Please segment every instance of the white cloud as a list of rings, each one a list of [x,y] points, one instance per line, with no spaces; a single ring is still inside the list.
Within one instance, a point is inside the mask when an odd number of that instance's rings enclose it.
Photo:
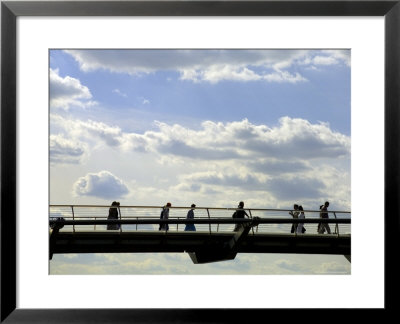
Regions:
[[[272,174],[273,175],[279,175],[283,174],[292,173],[305,172],[311,169],[310,165],[304,161],[290,160],[289,161],[285,160],[284,161],[275,159],[259,159],[254,161],[250,161],[247,165],[250,169],[256,172]]]
[[[76,196],[93,196],[102,198],[113,199],[118,199],[122,196],[126,195],[129,191],[127,187],[122,180],[117,177],[111,173],[107,171],[101,171],[97,173],[89,173],[83,177],[81,177],[74,183],[73,188],[73,194]]]
[[[185,183],[186,182],[192,183],[192,186],[199,183],[211,185],[216,185],[226,187],[239,187],[239,188],[255,190],[260,189],[265,189],[265,185],[266,181],[265,177],[258,177],[253,174],[238,172],[213,172],[200,172],[192,174],[182,179]]]
[[[102,69],[117,73],[124,73],[139,76],[160,71],[176,71],[182,80],[196,82],[208,82],[214,84],[225,80],[245,82],[252,81],[283,82],[294,83],[308,81],[298,72],[292,73],[288,70],[293,66],[298,64],[303,65],[320,64],[338,64],[343,61],[348,62],[349,51],[340,51],[274,50],[122,50],[98,50],[67,50],[66,52],[74,57],[83,71],[91,71]]]
[[[77,126],[81,129],[77,129],[78,132],[82,131],[87,133],[90,136],[95,136],[100,138],[106,143],[111,146],[116,146],[121,144],[120,139],[122,135],[122,132],[120,128],[116,126],[109,126],[105,123],[89,120],[86,122],[80,122]]]
[[[334,57],[330,56],[317,56],[313,58],[313,63],[317,65],[333,65],[338,63],[338,62]]]
[[[50,144],[49,142],[50,150],[50,162],[53,163],[76,164],[81,162],[87,148],[85,144],[81,142],[67,139],[61,134],[57,135],[50,135]]]
[[[337,262],[327,262],[320,265],[320,266],[315,269],[315,273],[320,274],[348,274],[350,273],[350,269],[351,267],[349,263],[343,264],[341,264]]]
[[[68,259],[75,259],[79,257],[78,254],[64,254],[64,257]]]
[[[112,92],[122,97],[127,97],[127,94],[126,94],[122,92],[118,89],[114,89],[113,91],[112,89]]]
[[[317,66],[343,65],[349,67],[350,67],[351,63],[351,54],[350,50],[320,50],[322,51],[312,52],[308,53],[303,59],[298,62],[300,65],[307,66],[308,69],[311,69],[316,71],[320,71]]]
[[[275,263],[276,266],[286,271],[293,272],[299,272],[301,271],[303,267],[299,264],[290,260],[284,259],[280,259],[282,260],[277,260]]]
[[[95,142],[98,146],[98,140],[101,140],[108,145],[113,147],[121,145],[124,136],[122,130],[117,126],[111,126],[104,123],[90,120],[84,121],[65,118],[60,115],[54,114],[50,115],[51,124],[52,128],[58,129],[66,133],[68,138],[85,140],[87,142]]]
[[[67,110],[72,106],[87,107],[96,104],[94,101],[90,101],[92,95],[87,87],[81,84],[79,80],[75,78],[68,76],[64,77],[64,78],[59,75],[59,71],[57,70],[50,69],[50,108],[61,108]]]
[[[189,80],[195,82],[208,82],[214,84],[219,82],[228,80],[233,81],[249,82],[250,81],[259,81],[263,80],[269,82],[273,82],[282,83],[286,82],[290,83],[294,83],[307,81],[307,79],[303,77],[298,73],[292,74],[286,71],[277,70],[271,73],[258,74],[248,68],[224,65],[226,66],[212,66],[208,69],[204,70],[183,70],[181,73],[181,80]]]
[[[322,53],[327,55],[331,57],[338,62],[343,62],[346,66],[350,66],[351,64],[351,51],[349,50],[323,50]]]
[[[279,71],[269,74],[264,75],[263,74],[262,79],[267,81],[270,82],[285,83],[283,82],[294,83],[307,81],[307,79],[299,74],[299,73],[292,74],[287,71],[280,71],[279,69]]]
[[[329,175],[325,175],[313,169],[306,173],[298,172],[288,175],[281,175],[279,174],[271,175],[267,173],[255,173],[243,167],[241,168],[236,165],[236,168],[228,169],[220,168],[219,171],[209,171],[197,172],[179,177],[179,184],[174,188],[182,191],[197,192],[204,192],[208,188],[218,188],[219,192],[227,193],[231,190],[235,190],[241,192],[251,193],[251,195],[258,191],[266,193],[279,201],[284,202],[292,201],[313,202],[321,201],[324,199],[326,190],[330,179]],[[315,209],[318,203],[313,203]],[[338,192],[338,188],[334,188],[335,192]],[[332,190],[331,185],[328,190]]]

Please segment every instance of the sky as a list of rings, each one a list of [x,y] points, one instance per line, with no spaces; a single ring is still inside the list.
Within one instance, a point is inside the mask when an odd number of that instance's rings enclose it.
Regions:
[[[175,206],[234,207],[242,200],[247,208],[276,208],[289,209],[297,202],[305,209],[316,209],[328,199],[331,209],[351,211],[350,177],[351,143],[351,59],[349,50],[99,50],[58,50],[49,51],[50,189],[50,204],[98,204],[109,205],[116,199],[123,205],[160,206],[170,202]],[[343,256],[279,254],[239,254],[235,260],[199,265],[193,265],[187,254],[105,254],[55,255],[50,262],[50,274],[350,274],[350,264]]]

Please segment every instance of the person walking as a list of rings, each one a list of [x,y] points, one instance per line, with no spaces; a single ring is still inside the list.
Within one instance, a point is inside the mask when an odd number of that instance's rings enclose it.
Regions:
[[[304,223],[299,223],[298,222],[297,227],[296,233],[298,234],[302,234],[306,231],[304,227]],[[303,207],[301,206],[299,206],[298,209],[300,213],[298,217],[300,219],[304,219],[305,217],[304,210],[303,212]]]
[[[162,213],[161,211],[160,219],[164,220],[168,220],[169,216],[169,207],[171,207],[171,203],[169,201],[163,208]],[[159,229],[159,230],[163,230],[168,231],[169,229],[169,225],[167,224],[160,224]]]
[[[113,201],[110,208],[109,209],[109,213],[107,219],[110,220],[118,220],[118,211],[120,204],[119,202]],[[120,224],[107,224],[107,230],[119,230],[120,228]]]
[[[320,218],[324,219],[328,219],[329,218],[328,213],[329,202],[327,201],[321,206],[320,210],[321,210],[320,214]],[[324,234],[325,230],[326,230],[328,234],[331,234],[331,231],[328,223],[319,223],[318,229],[318,233],[320,234]]]
[[[197,206],[194,204],[192,204],[190,209],[187,214],[187,219],[194,219],[194,208]],[[196,231],[196,228],[194,224],[192,223],[187,223],[185,227],[185,231]]]
[[[293,207],[294,211],[295,212],[291,211],[288,213],[295,219],[297,219],[299,214],[300,214],[299,210],[299,206],[296,204],[295,203]],[[295,233],[297,228],[297,224],[292,224],[291,231],[291,233]]]
[[[248,219],[249,218],[248,214],[247,214],[243,208],[244,208],[244,202],[242,201],[240,201],[237,209],[232,216],[234,218],[245,218],[245,215]],[[237,223],[239,224],[235,224],[235,226],[234,231],[238,231],[242,225],[242,224]]]

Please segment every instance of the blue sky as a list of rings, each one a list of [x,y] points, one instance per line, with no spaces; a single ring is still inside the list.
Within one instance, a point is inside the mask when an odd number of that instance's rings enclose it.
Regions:
[[[49,54],[50,70],[50,204],[107,204],[118,199],[122,205],[162,205],[171,200],[177,206],[186,206],[195,201],[198,206],[235,207],[238,201],[245,200],[246,206],[256,208],[290,208],[294,202],[300,202],[305,208],[315,209],[326,200],[331,201],[331,210],[351,210],[350,198],[351,88],[350,50],[51,50]],[[258,264],[271,263],[271,257],[279,264],[292,264],[293,273],[315,273],[317,268],[339,267],[347,274],[351,269],[344,257],[311,257],[310,266],[295,266],[303,263],[297,255],[267,256],[246,256]],[[60,255],[50,262],[51,273],[73,272],[71,264],[84,273],[93,268],[93,257]],[[176,259],[165,260],[168,256],[137,256],[123,257],[117,262],[121,268],[125,262],[146,262],[156,269],[164,262],[169,262],[171,270]],[[184,266],[182,271],[216,273],[224,273],[220,265],[209,265],[203,269]],[[104,261],[104,269],[109,269],[110,256],[97,256],[96,265]],[[239,260],[229,265],[234,271],[243,272]],[[260,265],[246,269],[245,273],[261,273]],[[274,270],[264,270],[279,274],[279,266]],[[149,265],[148,274],[153,271]]]

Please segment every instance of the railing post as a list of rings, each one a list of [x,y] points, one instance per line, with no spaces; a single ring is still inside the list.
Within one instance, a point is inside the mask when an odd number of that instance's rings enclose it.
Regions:
[[[72,213],[72,217],[74,221],[74,209],[72,205],[71,204]],[[75,232],[75,225],[73,225],[73,232]]]
[[[96,222],[94,225],[94,232],[96,229]],[[97,220],[96,216],[95,218],[95,222]]]
[[[210,221],[210,215],[208,207],[206,210],[207,210],[208,218]],[[209,223],[209,231],[211,235],[211,223]]]
[[[136,223],[136,232],[138,229],[138,223]],[[137,220],[140,220],[138,219],[140,218],[136,217]]]
[[[336,223],[336,228],[337,236],[339,236],[339,227],[337,221]],[[335,219],[337,219],[336,214],[337,213],[333,212]]]
[[[177,232],[178,230],[179,222],[178,224],[177,222]],[[178,219],[179,221],[179,216]]]
[[[122,220],[122,216],[121,213],[120,208],[118,205],[119,219]],[[120,232],[122,232],[122,224],[118,224],[120,225]]]
[[[251,211],[251,209],[248,209],[250,216],[251,219],[253,219]],[[252,228],[252,232],[254,236],[254,229],[252,226],[251,230]]]

